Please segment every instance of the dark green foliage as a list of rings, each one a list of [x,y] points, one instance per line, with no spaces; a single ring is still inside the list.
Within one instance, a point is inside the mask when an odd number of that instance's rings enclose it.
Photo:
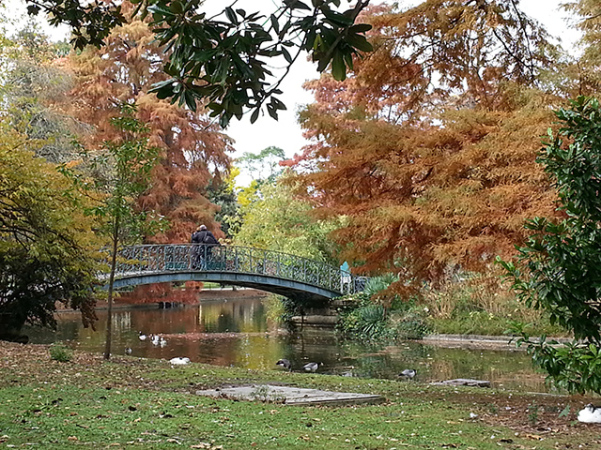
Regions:
[[[354,295],[348,299],[346,306],[339,309],[339,320],[337,330],[348,338],[371,341],[392,341],[408,339],[419,339],[431,331],[426,321],[426,315],[424,310],[418,308],[414,301],[404,301],[397,297],[390,302],[390,308],[385,308],[381,303],[375,303],[374,299],[392,283],[397,280],[395,276],[387,275],[371,279],[364,292]]]
[[[353,311],[351,315],[347,317],[347,332],[356,334],[368,338],[368,340],[375,340],[384,338],[387,333],[386,320],[386,313],[382,305],[379,305],[370,303],[360,307]]]
[[[155,86],[154,90],[159,98],[168,98],[195,111],[199,100],[206,99],[213,116],[218,116],[223,127],[234,117],[241,118],[245,110],[252,109],[251,123],[256,121],[263,107],[271,117],[277,118],[278,112],[287,108],[278,98],[281,79],[268,82],[272,74],[269,66],[274,57],[283,57],[288,66],[285,75],[302,52],[309,52],[321,72],[331,64],[333,76],[342,81],[348,69],[352,69],[352,57],[360,51],[371,51],[371,46],[364,35],[372,26],[365,24],[354,24],[358,14],[367,6],[370,0],[358,0],[353,7],[341,12],[334,9],[340,7],[340,0],[311,1],[310,6],[300,1],[282,1],[279,7],[268,17],[258,12],[248,12],[227,6],[217,16],[209,17],[202,10],[202,0],[131,0],[137,5],[134,14],[151,15],[151,25],[158,41],[169,51],[169,60],[163,69],[171,78]],[[73,44],[78,50],[88,45],[100,46],[113,29],[126,21],[119,5],[93,2],[86,6],[77,1],[47,0],[37,1],[29,0],[28,12],[35,15],[42,11],[48,13],[52,24],[67,23],[73,28]]]
[[[599,227],[601,215],[601,109],[597,99],[581,97],[571,103],[571,108],[556,111],[561,127],[557,134],[549,133],[549,141],[538,159],[555,183],[560,198],[558,210],[563,213],[564,219],[557,222],[543,218],[536,218],[527,222],[525,227],[533,233],[521,249],[515,262],[501,262],[513,284],[513,288],[527,306],[548,311],[551,324],[557,324],[573,334],[575,340],[568,345],[555,346],[543,338],[540,342],[534,341],[518,325],[515,330],[522,335],[517,344],[526,344],[536,363],[547,371],[550,379],[559,387],[572,392],[584,393],[588,391],[601,393],[601,358],[598,353],[601,346],[601,231]]]
[[[83,254],[78,254],[78,244],[65,239],[61,236],[54,234],[52,230],[36,231],[36,239],[57,239],[56,246],[48,246],[46,255],[37,258],[28,252],[36,249],[27,239],[20,245],[16,243],[0,251],[0,339],[6,338],[11,340],[17,336],[25,322],[54,328],[56,324],[54,313],[56,309],[55,302],[60,301],[66,303],[71,299],[71,305],[82,309],[85,313],[84,323],[91,324],[95,316],[93,311],[94,301],[92,297],[93,276],[90,263]],[[66,246],[61,249],[57,245]]]
[[[240,207],[237,200],[237,195],[232,186],[227,183],[214,181],[207,189],[206,195],[210,202],[221,208],[215,213],[215,221],[220,222],[220,227],[228,239],[232,239],[235,233],[239,227],[242,221],[240,211]]]
[[[61,343],[57,343],[50,346],[49,350],[51,359],[60,362],[68,362],[72,360],[73,354],[71,350]]]

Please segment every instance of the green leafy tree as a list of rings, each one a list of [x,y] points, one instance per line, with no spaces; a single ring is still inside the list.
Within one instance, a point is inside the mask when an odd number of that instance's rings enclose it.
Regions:
[[[96,217],[101,224],[99,231],[109,239],[108,263],[109,261],[108,305],[106,339],[104,358],[108,360],[111,352],[112,320],[112,312],[114,281],[118,254],[121,247],[128,244],[139,243],[144,235],[152,233],[163,225],[162,221],[154,216],[152,211],[141,211],[136,208],[137,198],[149,189],[149,174],[158,161],[159,149],[148,145],[147,130],[135,117],[136,105],[124,104],[121,109],[121,114],[111,120],[111,124],[120,132],[121,139],[106,142],[106,149],[99,154],[91,157],[90,166],[103,168],[95,172],[93,191],[99,200],[94,207],[87,209],[88,213]],[[68,171],[83,189],[90,189],[92,185],[87,183],[73,171]]]
[[[111,349],[111,319],[114,281],[117,259],[117,254],[121,245],[133,242],[140,241],[149,223],[149,213],[136,210],[137,198],[147,190],[150,171],[156,165],[159,152],[157,148],[149,147],[147,139],[142,135],[147,131],[138,120],[134,118],[135,107],[129,105],[123,105],[122,115],[112,120],[112,124],[124,134],[123,142],[107,142],[107,150],[113,159],[114,165],[113,178],[104,181],[107,195],[103,204],[94,210],[96,214],[107,219],[105,223],[105,230],[110,238],[111,244],[106,341],[104,358],[109,360]]]
[[[82,129],[73,120],[50,106],[65,97],[72,86],[70,75],[63,68],[53,64],[60,54],[59,45],[50,43],[37,24],[30,20],[22,29],[18,30],[12,38],[0,44],[5,63],[3,69],[1,95],[9,122],[13,127],[27,136],[30,140],[37,141],[40,145],[35,145],[35,153],[53,163],[63,163],[75,158],[75,147],[72,143],[74,132]]]
[[[562,126],[555,135],[549,131],[549,141],[538,159],[555,183],[559,196],[559,209],[564,219],[556,221],[538,217],[527,222],[526,227],[532,234],[520,250],[515,261],[501,262],[513,284],[513,288],[527,306],[547,311],[552,324],[557,323],[573,335],[573,341],[563,345],[544,339],[532,340],[519,323],[516,329],[522,335],[517,344],[527,346],[535,362],[547,372],[549,380],[571,393],[601,392],[601,232],[599,226],[601,222],[601,110],[598,99],[580,97],[567,109],[561,109],[555,113]]]
[[[215,219],[220,225],[221,230],[225,233],[227,239],[232,239],[239,228],[242,220],[235,185],[235,178],[240,172],[239,168],[233,167],[225,180],[219,180],[213,179],[211,184],[207,187],[207,198],[220,209],[215,213]]]
[[[93,222],[83,216],[80,207],[86,200],[73,191],[69,180],[57,172],[56,167],[43,159],[35,157],[28,140],[15,132],[4,122],[0,126],[0,338],[27,340],[19,334],[24,323],[54,327],[56,323],[54,316],[57,302],[81,311],[84,326],[93,326],[95,319],[93,290],[97,268],[94,256],[98,247],[92,230]]]
[[[237,158],[236,162],[240,168],[248,172],[254,180],[273,183],[279,175],[281,175],[283,170],[279,165],[285,158],[284,150],[278,147],[270,146],[256,154],[247,152],[243,153],[241,157]]]
[[[269,16],[235,7],[236,0],[215,16],[209,16],[203,6],[203,0],[133,0],[137,7],[133,14],[152,15],[151,26],[160,45],[166,45],[169,52],[169,60],[162,69],[172,78],[156,85],[155,90],[159,98],[169,98],[196,111],[197,103],[208,100],[208,107],[224,126],[233,117],[241,118],[245,110],[252,109],[251,122],[255,121],[264,108],[271,117],[277,118],[278,111],[287,108],[277,97],[281,92],[279,85],[296,59],[304,52],[309,52],[321,72],[331,65],[333,77],[340,80],[345,78],[347,69],[352,69],[354,55],[372,48],[364,36],[370,25],[354,23],[357,17],[370,0],[355,0],[348,9],[339,11],[341,0],[321,0],[308,3],[298,0],[282,0]],[[96,1],[87,3],[58,0],[27,0],[29,13],[35,15],[41,12],[47,13],[51,24],[65,23],[71,26],[73,34],[72,44],[79,50],[89,44],[98,46],[103,45],[111,30],[127,21],[120,4]],[[285,61],[286,69],[280,78],[274,77],[269,67],[270,62],[279,56]]]
[[[335,224],[331,221],[321,221],[311,216],[311,207],[308,203],[295,198],[293,192],[296,186],[286,184],[280,181],[273,184],[264,184],[257,193],[253,201],[242,207],[243,223],[235,237],[235,243],[239,245],[247,245],[276,251],[280,251],[318,260],[333,262],[335,249],[328,237],[328,233],[334,230]]]

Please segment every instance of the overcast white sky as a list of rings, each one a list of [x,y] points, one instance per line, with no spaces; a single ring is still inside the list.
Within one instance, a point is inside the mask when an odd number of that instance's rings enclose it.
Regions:
[[[288,111],[281,111],[277,122],[268,116],[261,117],[251,126],[248,113],[242,121],[233,120],[226,131],[235,140],[236,157],[245,152],[257,153],[268,146],[276,146],[282,148],[289,158],[300,151],[301,147],[306,144],[299,125],[296,120],[296,113],[301,106],[312,101],[312,96],[301,88],[304,81],[316,78],[317,74],[314,65],[300,57],[282,85],[283,94],[280,98],[288,107]],[[541,22],[551,35],[560,36],[563,40],[564,47],[569,48],[578,38],[578,32],[570,28],[565,20],[566,16],[559,8],[559,4],[566,0],[521,0],[521,7],[527,14]],[[240,0],[235,6],[251,11],[259,9],[268,12],[273,11],[275,2],[271,0]],[[11,15],[20,9],[25,10],[23,0],[0,0],[0,2],[8,5]],[[209,8],[223,8],[224,1],[220,0],[208,0],[206,4]],[[66,35],[66,27],[61,30],[48,30],[52,36]],[[419,0],[398,0],[400,6],[419,3]],[[238,181],[238,185],[246,185],[250,180],[241,176]]]

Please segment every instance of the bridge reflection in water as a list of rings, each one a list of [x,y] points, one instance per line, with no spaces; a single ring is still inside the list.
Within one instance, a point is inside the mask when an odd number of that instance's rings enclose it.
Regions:
[[[144,284],[179,281],[210,281],[258,289],[282,295],[295,300],[322,301],[363,290],[365,277],[357,277],[330,264],[281,252],[272,251],[249,247],[233,246],[213,246],[193,244],[168,244],[164,245],[142,245],[126,247],[119,253],[117,270],[115,276],[115,288]]]

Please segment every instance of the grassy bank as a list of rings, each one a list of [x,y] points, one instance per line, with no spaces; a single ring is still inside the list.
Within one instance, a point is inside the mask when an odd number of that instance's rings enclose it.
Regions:
[[[498,273],[491,272],[486,274],[462,273],[461,277],[455,276],[434,287],[426,284],[413,297],[404,298],[397,294],[392,283],[397,281],[396,276],[386,275],[369,279],[363,292],[348,295],[342,299],[342,306],[338,307],[339,320],[337,328],[345,338],[386,342],[392,342],[410,339],[419,339],[428,334],[438,335],[444,334],[504,336],[514,328],[517,323],[523,324],[523,331],[535,336],[545,335],[559,337],[569,337],[565,330],[558,325],[552,325],[544,312],[527,307],[516,298],[515,292],[511,291]]]
[[[598,448],[601,444],[597,426],[574,423],[575,413],[587,400],[582,399],[510,394],[475,388],[447,388],[393,380],[368,380],[313,374],[284,373],[274,370],[259,372],[194,364],[172,368],[166,361],[119,357],[105,363],[99,355],[75,352],[70,362],[61,363],[51,360],[47,346],[0,343],[0,446],[20,448],[133,448],[156,449],[184,448],[261,449],[279,448],[294,449],[428,449],[451,448],[474,449],[535,449]],[[198,389],[259,383],[274,383],[305,387],[384,395],[388,400],[383,404],[374,406],[318,407],[292,407],[279,404],[205,398],[194,394]],[[569,403],[572,411],[566,416],[559,415]]]

